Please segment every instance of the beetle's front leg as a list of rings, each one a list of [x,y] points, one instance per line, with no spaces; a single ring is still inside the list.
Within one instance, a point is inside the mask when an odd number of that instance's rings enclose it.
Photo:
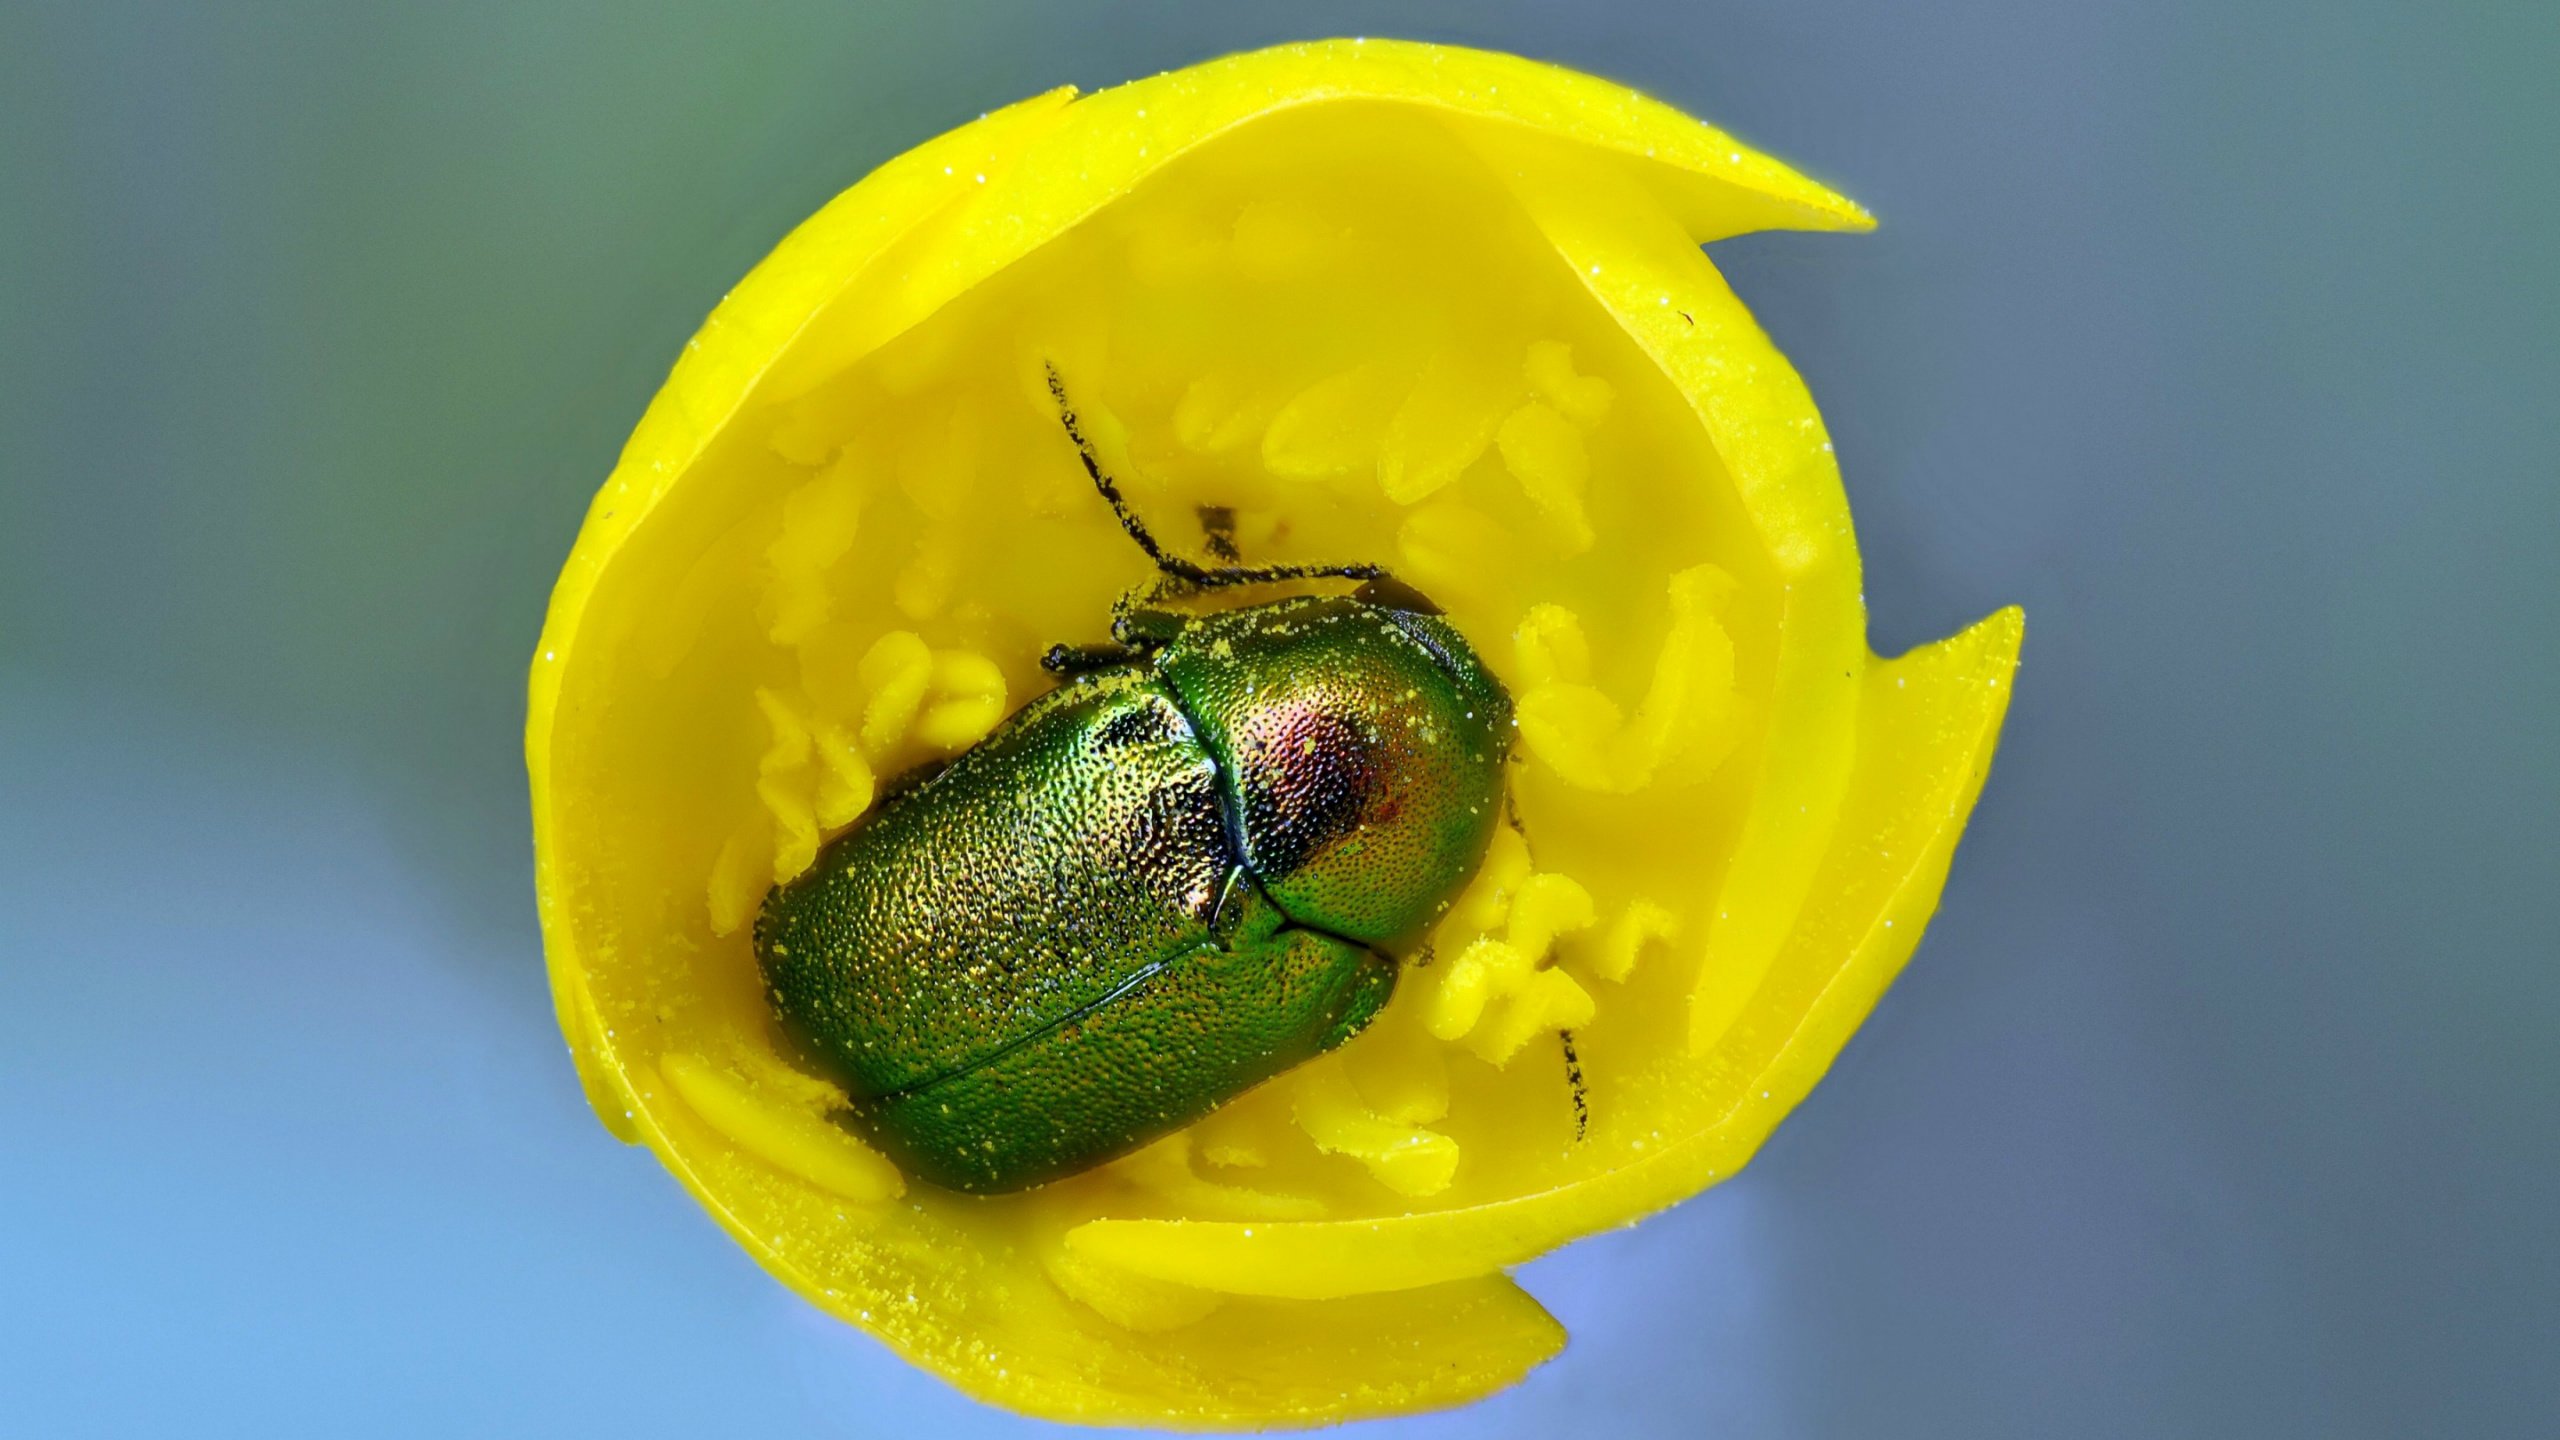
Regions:
[[[1114,603],[1110,628],[1112,641],[1096,645],[1055,644],[1041,657],[1044,670],[1063,676],[1082,674],[1137,661],[1170,643],[1188,622],[1182,614],[1158,608],[1156,603],[1197,593],[1196,588],[1173,577],[1159,576],[1154,582],[1122,594]]]
[[[1040,665],[1046,672],[1063,677],[1084,675],[1128,664],[1143,658],[1145,650],[1115,642],[1087,645],[1076,645],[1063,643],[1055,644],[1041,656]]]
[[[1172,577],[1160,576],[1155,582],[1123,594],[1113,605],[1111,635],[1119,644],[1141,652],[1151,652],[1171,642],[1188,622],[1184,615],[1157,607],[1158,602],[1186,597],[1198,593],[1198,588]]]

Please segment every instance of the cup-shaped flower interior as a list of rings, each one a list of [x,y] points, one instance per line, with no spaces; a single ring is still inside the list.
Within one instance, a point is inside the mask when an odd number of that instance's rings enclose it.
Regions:
[[[2013,619],[1882,669],[1865,653],[1854,550],[1826,439],[1802,388],[1695,248],[1698,240],[1770,223],[1854,228],[1857,211],[1715,133],[1597,82],[1497,57],[1375,43],[1272,51],[1093,97],[1025,102],[899,160],[812,222],[712,321],[595,507],[537,660],[531,746],[546,925],[564,1023],[606,1123],[651,1144],[765,1263],[820,1303],[986,1398],[1055,1416],[1222,1425],[1324,1420],[1455,1402],[1511,1380],[1560,1344],[1560,1331],[1499,1270],[1555,1243],[1661,1206],[1728,1173],[1814,1078],[1910,948],[1987,757],[2017,636]],[[844,1098],[779,1044],[744,922],[902,773],[963,750],[1049,681],[1037,661],[1053,643],[1103,640],[1115,600],[1152,572],[1085,478],[1045,378],[1054,366],[1132,508],[1176,551],[1265,562],[1379,562],[1434,599],[1512,691],[1518,714],[1508,827],[1367,1032],[1136,1155],[1031,1192],[981,1200],[909,1183],[834,1119]]]

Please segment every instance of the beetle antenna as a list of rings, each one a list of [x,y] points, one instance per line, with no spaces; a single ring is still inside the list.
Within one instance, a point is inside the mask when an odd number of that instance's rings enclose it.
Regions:
[[[1574,1036],[1570,1029],[1558,1030],[1570,1089],[1574,1121],[1574,1139],[1579,1143],[1587,1137],[1589,1114],[1587,1091]]]
[[[1058,408],[1060,419],[1097,491],[1108,504],[1124,530],[1163,574],[1204,589],[1305,579],[1333,578],[1368,581],[1389,577],[1385,567],[1375,564],[1206,567],[1166,551],[1126,502],[1116,483],[1107,475],[1068,398],[1061,375],[1053,362],[1044,362],[1048,388]]]

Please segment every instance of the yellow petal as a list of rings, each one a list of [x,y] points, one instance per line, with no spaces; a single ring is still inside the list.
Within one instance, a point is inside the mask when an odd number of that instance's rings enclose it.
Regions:
[[[1402,573],[1431,594],[1492,609],[1510,592],[1522,547],[1510,533],[1474,507],[1445,498],[1426,503],[1403,520],[1396,542]]]
[[[1484,454],[1518,389],[1496,359],[1477,346],[1444,348],[1434,356],[1394,414],[1381,439],[1376,469],[1386,498],[1400,505],[1415,504],[1444,488]]]
[[[831,726],[818,731],[815,742],[823,765],[815,802],[817,824],[828,829],[842,828],[867,810],[876,795],[875,775],[857,743],[842,730]]]
[[[732,832],[718,853],[709,882],[709,922],[714,935],[725,936],[738,932],[759,908],[772,881],[774,828],[769,817],[761,813]]]
[[[922,704],[932,676],[933,656],[925,641],[913,631],[892,631],[877,640],[862,658],[857,675],[867,695],[861,722],[861,738],[866,749],[875,756],[888,752],[906,736]]]
[[[963,750],[985,736],[1006,714],[1007,689],[1001,672],[987,657],[968,651],[944,651],[934,655],[928,684],[933,703],[918,717],[914,733],[927,747],[948,754]]]
[[[1116,1269],[1061,1245],[1044,1253],[1041,1260],[1048,1276],[1060,1291],[1125,1329],[1146,1333],[1159,1333],[1193,1325],[1218,1309],[1227,1297],[1192,1287],[1170,1284]]]
[[[1342,1055],[1360,1099],[1380,1116],[1401,1124],[1425,1126],[1446,1116],[1452,1099],[1444,1047],[1421,1026],[1396,1023],[1393,1014],[1382,1018]]]
[[[1397,411],[1400,386],[1393,366],[1369,365],[1340,372],[1304,389],[1284,404],[1270,422],[1261,447],[1264,465],[1272,474],[1297,479],[1316,479],[1374,467],[1386,429]]]
[[[1553,525],[1552,534],[1559,548],[1571,555],[1589,549],[1595,538],[1583,503],[1590,479],[1590,463],[1581,430],[1543,402],[1533,400],[1516,408],[1497,430],[1497,441],[1505,465],[1531,501]]]
[[[1189,1132],[1178,1132],[1111,1165],[1112,1174],[1178,1207],[1184,1213],[1228,1219],[1261,1221],[1317,1218],[1325,1211],[1322,1203],[1312,1198],[1203,1179],[1191,1163],[1192,1140]]]
[[[1613,387],[1603,378],[1578,374],[1572,364],[1570,344],[1562,341],[1544,340],[1529,346],[1523,369],[1536,394],[1570,420],[1587,429],[1605,420],[1616,395]]]
[[[1337,1056],[1327,1055],[1309,1063],[1295,1078],[1295,1117],[1322,1152],[1356,1158],[1387,1188],[1407,1197],[1430,1196],[1447,1188],[1460,1160],[1458,1146],[1446,1136],[1420,1127],[1391,1120],[1368,1109]]]
[[[1601,979],[1615,982],[1625,980],[1632,972],[1643,950],[1652,942],[1674,938],[1679,932],[1678,916],[1664,906],[1648,901],[1639,900],[1630,905],[1612,925],[1606,940],[1592,961],[1592,971]]]
[[[1513,684],[1524,693],[1557,684],[1582,686],[1590,675],[1590,646],[1577,616],[1564,607],[1550,603],[1532,607],[1515,629]]]
[[[845,1199],[863,1203],[885,1202],[904,1193],[904,1180],[894,1166],[846,1132],[806,1112],[758,1095],[752,1086],[699,1056],[669,1053],[659,1064],[672,1087],[699,1119],[750,1155]]]
[[[1533,1038],[1584,1025],[1596,1015],[1596,1007],[1589,994],[1566,973],[1550,969],[1534,972],[1510,998],[1496,1019],[1474,1030],[1469,1038],[1470,1048],[1481,1058],[1496,1066],[1506,1066]]]

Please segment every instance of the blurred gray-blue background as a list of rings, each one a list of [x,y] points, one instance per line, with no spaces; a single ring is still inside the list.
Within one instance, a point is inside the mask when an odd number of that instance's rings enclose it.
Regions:
[[[583,1110],[541,985],[518,746],[523,662],[583,505],[688,332],[782,231],[873,164],[982,110],[1066,80],[1091,88],[1238,48],[1335,33],[1399,34],[1512,49],[1630,81],[1839,183],[1883,219],[1870,237],[1755,236],[1716,252],[1826,407],[1860,521],[1876,646],[1890,653],[2017,600],[2032,630],[2007,742],[1927,944],[1834,1073],[1743,1177],[1635,1230],[1588,1241],[1523,1272],[1575,1334],[1567,1355],[1493,1401],[1372,1432],[1420,1436],[2529,1436],[2560,1415],[2560,485],[2560,7],[2255,0],[1433,4],[829,4],[47,5],[5,0],[0,48],[0,1432],[34,1436],[1018,1436],[1041,1428],[972,1405],[766,1280],[641,1152],[613,1145]]]

